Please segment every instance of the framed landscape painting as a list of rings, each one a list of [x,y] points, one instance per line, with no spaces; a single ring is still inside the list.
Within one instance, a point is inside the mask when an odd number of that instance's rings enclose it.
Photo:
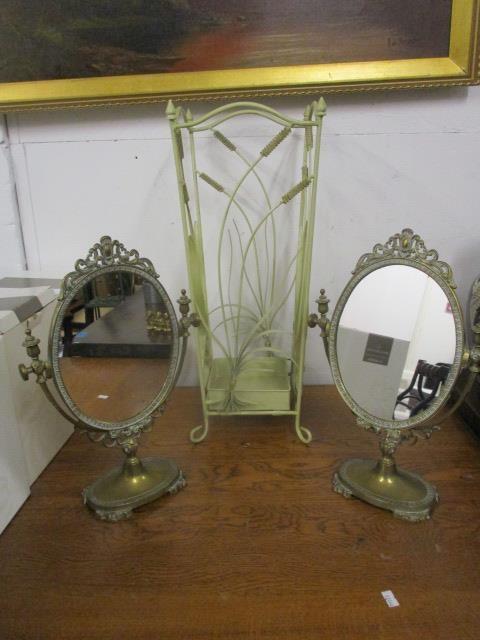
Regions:
[[[256,97],[268,95],[477,84],[479,80],[479,0],[237,0],[233,2],[225,0],[0,0],[0,109],[4,111],[37,108],[155,101],[179,97],[183,99]]]

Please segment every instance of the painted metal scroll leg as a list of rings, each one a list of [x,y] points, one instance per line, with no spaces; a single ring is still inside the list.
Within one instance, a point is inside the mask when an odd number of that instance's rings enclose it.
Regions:
[[[300,424],[300,412],[295,417],[295,431],[297,435],[301,442],[305,444],[309,444],[312,440],[312,434],[310,430]]]
[[[199,443],[203,441],[206,437],[209,429],[209,425],[208,418],[204,418],[204,423],[194,428],[190,432],[190,439],[192,443]]]

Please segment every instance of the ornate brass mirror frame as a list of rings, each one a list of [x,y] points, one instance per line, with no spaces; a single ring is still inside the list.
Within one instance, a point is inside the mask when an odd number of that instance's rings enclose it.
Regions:
[[[189,325],[195,323],[194,315],[189,315],[189,300],[184,291],[179,299],[181,318],[177,320],[171,301],[159,281],[158,276],[150,260],[140,257],[136,250],[128,250],[117,240],[105,236],[89,250],[87,257],[76,261],[74,270],[65,276],[51,324],[48,361],[40,360],[39,340],[32,336],[31,330],[27,327],[24,345],[33,363],[28,367],[20,364],[19,371],[25,381],[33,373],[48,399],[65,418],[95,442],[101,442],[105,447],[120,446],[126,456],[124,464],[112,470],[83,491],[84,501],[103,519],[114,521],[129,516],[134,508],[147,503],[166,493],[172,494],[186,485],[183,473],[173,460],[148,458],[142,460],[137,457],[136,452],[141,433],[150,430],[154,417],[164,412],[166,402],[176,382],[182,366],[187,344]],[[171,345],[170,362],[165,381],[159,392],[137,415],[120,422],[109,422],[98,420],[83,413],[70,396],[63,379],[59,364],[59,349],[63,317],[72,300],[84,286],[100,275],[120,272],[136,275],[152,285],[165,306],[170,325]],[[48,378],[53,378],[57,391],[66,407],[62,407],[47,385]]]
[[[438,425],[459,406],[478,372],[480,355],[477,345],[466,353],[462,311],[455,292],[455,285],[450,266],[438,259],[438,253],[434,250],[427,250],[422,239],[409,228],[394,235],[384,244],[376,244],[371,253],[365,254],[358,260],[351,279],[343,291],[335,308],[331,321],[327,317],[329,302],[323,289],[317,301],[319,315],[313,313],[308,321],[311,327],[319,326],[335,383],[343,399],[356,416],[359,425],[380,435],[381,459],[377,462],[373,460],[355,459],[346,461],[333,476],[333,489],[346,497],[354,496],[376,506],[392,511],[395,516],[408,520],[415,521],[427,519],[438,497],[436,489],[416,474],[397,468],[394,458],[394,453],[398,445],[405,440],[415,440],[419,437],[429,438]],[[455,329],[455,357],[440,395],[419,415],[400,421],[381,419],[366,412],[352,397],[345,386],[340,373],[337,350],[337,337],[341,315],[351,294],[360,281],[375,270],[392,265],[406,265],[420,270],[429,276],[440,286],[451,306]],[[445,415],[432,421],[447,401],[462,368],[468,365],[470,369],[470,377],[461,396]]]
[[[128,251],[117,241],[111,242],[110,238],[105,237],[91,249],[87,258],[76,262],[74,271],[66,275],[63,281],[56,309],[53,316],[49,342],[49,351],[51,359],[53,379],[56,387],[64,402],[79,421],[95,429],[116,434],[139,434],[152,420],[152,415],[158,410],[162,411],[165,403],[173,388],[181,365],[179,344],[180,330],[177,322],[171,322],[172,350],[170,364],[165,383],[155,398],[138,414],[129,419],[119,423],[111,422],[102,422],[84,414],[71,398],[64,384],[59,364],[59,349],[63,317],[70,304],[79,291],[94,278],[104,274],[128,272],[140,276],[155,287],[167,309],[170,318],[175,318],[175,313],[169,297],[159,281],[153,265],[149,260],[139,257],[137,251]]]

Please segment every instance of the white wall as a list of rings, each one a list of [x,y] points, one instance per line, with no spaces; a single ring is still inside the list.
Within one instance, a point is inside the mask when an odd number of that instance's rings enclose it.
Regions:
[[[14,172],[6,119],[0,115],[0,272],[5,265],[13,269],[20,270],[25,269],[26,263],[22,237],[17,198]]]
[[[453,266],[461,298],[464,302],[472,279],[480,271],[478,189],[480,182],[480,87],[454,89],[327,96],[328,110],[325,122],[311,291],[312,305],[320,287],[325,287],[332,302],[336,300],[360,254],[405,227],[413,228]],[[8,116],[9,139],[1,150],[11,149],[27,262],[31,269],[67,271],[102,234],[109,233],[153,260],[172,299],[187,282],[171,146],[163,104],[105,108],[17,113]],[[5,268],[22,262],[21,236],[16,221],[15,200],[2,201],[0,213],[0,256]],[[328,368],[316,330],[309,335],[306,381],[310,383],[329,381]],[[267,100],[269,104],[293,116],[301,116],[308,96]],[[4,162],[0,170],[0,185],[11,184],[10,171]],[[189,356],[183,381],[194,382],[193,359]],[[258,142],[250,131],[242,129],[236,133],[257,148]],[[191,104],[194,115],[211,108],[212,104]]]

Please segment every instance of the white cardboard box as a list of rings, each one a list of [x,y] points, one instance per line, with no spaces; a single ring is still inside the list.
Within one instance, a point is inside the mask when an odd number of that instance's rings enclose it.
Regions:
[[[3,530],[30,493],[30,487],[70,436],[73,430],[72,425],[63,418],[48,401],[32,375],[27,383],[19,375],[18,364],[23,363],[29,365],[30,361],[22,344],[27,321],[26,313],[34,335],[40,339],[41,358],[47,358],[48,335],[57,295],[56,288],[31,281],[2,278],[0,282],[0,532]],[[13,309],[8,309],[9,298],[12,302]]]

